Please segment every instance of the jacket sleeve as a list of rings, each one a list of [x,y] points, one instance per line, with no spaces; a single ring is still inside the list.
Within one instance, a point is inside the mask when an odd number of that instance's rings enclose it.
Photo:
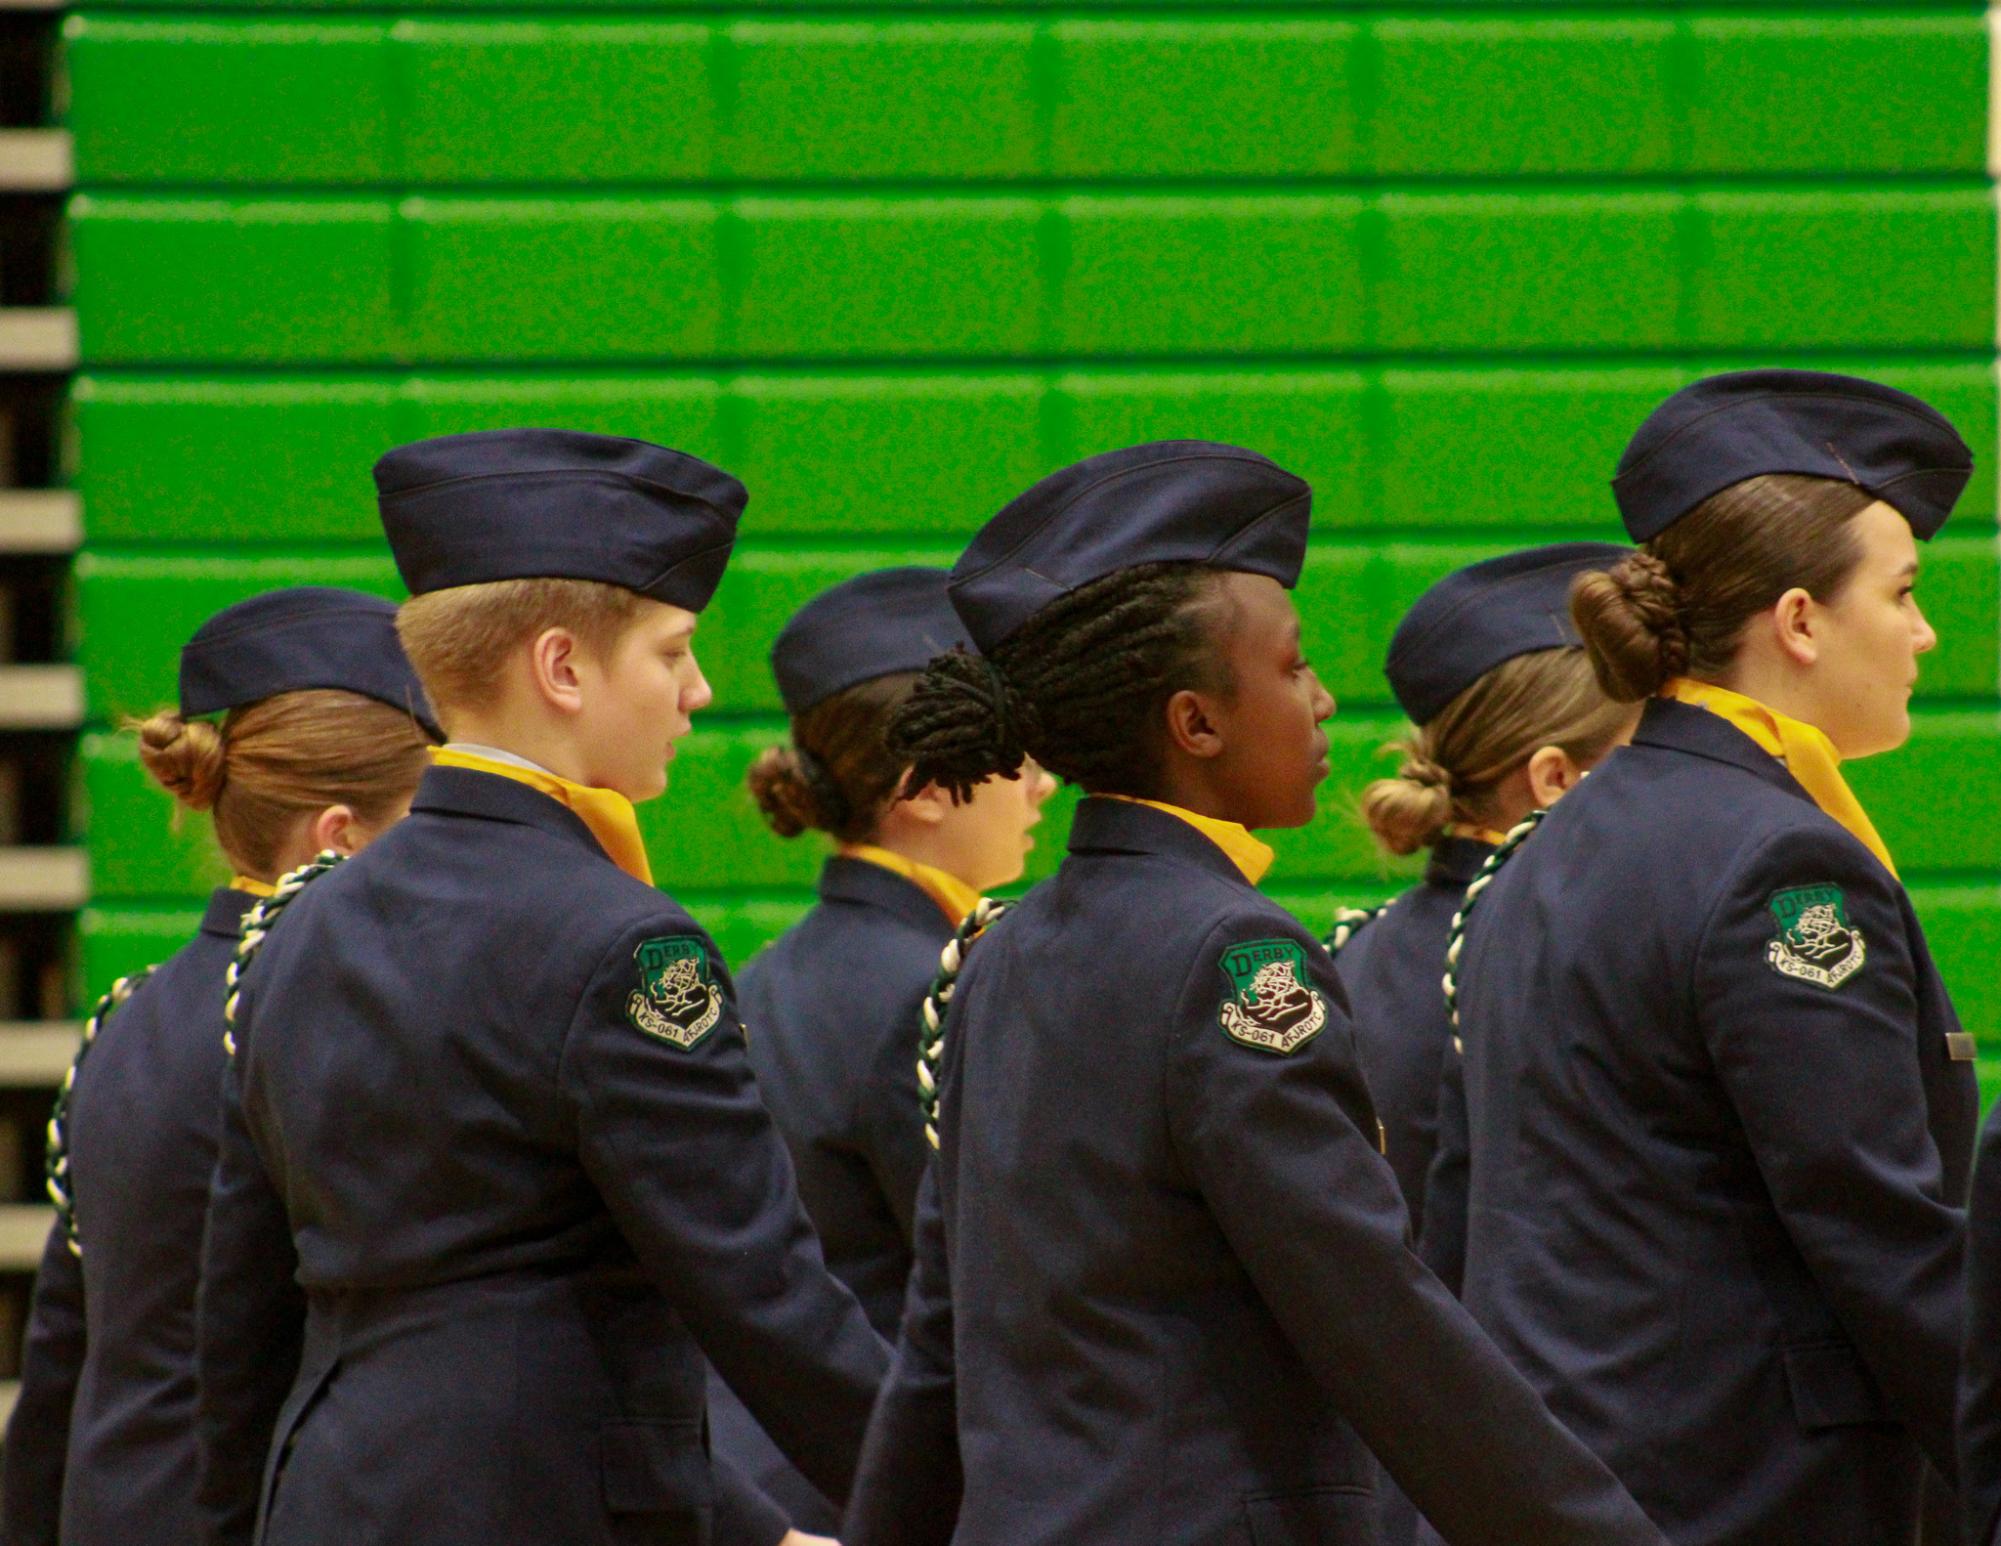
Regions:
[[[21,1382],[16,1404],[7,1426],[0,1496],[0,1541],[6,1546],[57,1546],[74,1398],[87,1346],[83,1277],[79,1258],[71,1251],[66,1227],[60,1219],[51,1227],[36,1278],[22,1360]]]
[[[1176,1149],[1246,1271],[1307,1365],[1418,1508],[1453,1546],[1661,1546],[1664,1540],[1605,1467],[1547,1412],[1538,1397],[1407,1244],[1407,1219],[1393,1174],[1377,1147],[1377,1124],[1359,1065],[1345,1003],[1324,949],[1289,921],[1263,912],[1223,922],[1198,951],[1176,1012],[1166,1072],[1168,1121]]]
[[[916,1263],[907,1289],[903,1321],[891,1373],[870,1424],[855,1489],[841,1534],[845,1546],[948,1546],[955,1531],[963,1489],[961,1457],[958,1445],[953,1319],[943,1218],[934,1167],[926,1170],[917,1198]]]
[[[1437,1144],[1427,1178],[1422,1218],[1419,1222],[1418,1252],[1427,1267],[1457,1296],[1463,1293],[1470,1189],[1470,1121],[1464,1078],[1463,1057],[1455,1043],[1445,1051],[1438,1095]]]
[[[910,998],[885,1028],[862,1090],[858,1126],[863,1134],[870,1171],[908,1240],[914,1236],[916,1196],[931,1153],[925,1136],[916,1070],[923,993]]]
[[[757,1094],[728,978],[710,941],[683,916],[667,914],[625,931],[602,956],[581,997],[565,1038],[559,1078],[574,1111],[581,1160],[637,1256],[682,1316],[715,1367],[799,1470],[837,1505],[848,1494],[869,1412],[889,1357],[851,1293],[829,1274],[797,1197],[790,1159]]]
[[[1960,1500],[1968,1546],[1987,1546],[2001,1534],[2001,1107],[1996,1107],[1983,1128],[1973,1179],[1967,1240],[1965,1332],[1959,1402]]]
[[[713,1513],[713,1546],[778,1546],[791,1527],[784,1510],[773,1501],[727,1456],[712,1453],[712,1467],[715,1483],[715,1501]]]
[[[299,1369],[306,1311],[304,1295],[296,1283],[297,1258],[286,1209],[251,1138],[242,1106],[242,1028],[238,1028],[239,1053],[225,1066],[217,1162],[209,1197],[196,1308],[196,1345],[198,1466],[196,1502],[203,1546],[246,1546],[253,1538],[265,1464],[277,1418]]]
[[[1726,881],[1699,942],[1693,992],[1704,1040],[1782,1221],[1896,1418],[1905,1422],[1943,1476],[1955,1480],[1954,1410],[1961,1322],[1964,1213],[1946,1202],[1942,1162],[1930,1133],[1919,1050],[1915,973],[1895,881],[1860,845],[1810,827],[1778,832],[1751,850]]]

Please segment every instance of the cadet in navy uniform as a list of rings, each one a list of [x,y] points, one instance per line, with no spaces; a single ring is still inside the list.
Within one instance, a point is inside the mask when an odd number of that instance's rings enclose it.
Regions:
[[[393,604],[355,591],[297,587],[231,605],[198,628],[179,656],[179,711],[162,711],[136,726],[143,766],[185,809],[208,812],[235,879],[211,895],[197,936],[149,974],[121,981],[93,1018],[51,1125],[51,1193],[59,1208],[36,1283],[19,1398],[8,1429],[4,1460],[5,1546],[184,1546],[194,1538],[195,1302],[201,1232],[216,1149],[217,1091],[222,1074],[224,977],[241,915],[281,873],[326,848],[352,853],[401,816],[425,766],[428,711],[395,637]]]
[[[839,845],[821,873],[818,906],[743,968],[739,996],[760,1092],[793,1157],[802,1200],[832,1272],[856,1293],[876,1330],[893,1339],[911,1263],[911,1229],[918,1182],[928,1158],[916,1074],[920,1005],[938,971],[941,950],[984,891],[1019,878],[1052,780],[1045,775],[986,781],[962,804],[937,787],[899,794],[906,766],[888,750],[887,726],[930,658],[967,642],[940,569],[909,567],[870,572],[834,586],[799,609],[774,642],[770,661],[791,725],[789,743],[763,751],[749,770],[748,785],[768,824],[781,838],[823,832]],[[803,1527],[834,1533],[839,1514],[788,1465],[725,1385],[711,1378],[711,1441]]]
[[[1552,804],[1615,745],[1628,738],[1639,711],[1608,700],[1599,688],[1569,619],[1568,588],[1576,574],[1617,561],[1627,550],[1607,543],[1566,543],[1511,553],[1462,568],[1429,588],[1408,611],[1391,639],[1384,670],[1396,700],[1412,722],[1396,777],[1377,780],[1362,795],[1361,812],[1380,845],[1394,855],[1430,851],[1423,882],[1373,914],[1350,915],[1334,931],[1337,972],[1350,1001],[1365,1075],[1387,1134],[1387,1153],[1414,1223],[1425,1218],[1425,1179],[1433,1156],[1440,1070],[1451,1035],[1441,986],[1448,925],[1484,858],[1527,811]]]
[[[1551,812],[1471,907],[1460,957],[1460,1022],[1471,1169],[1464,1300],[1575,1433],[1595,1448],[1680,1546],[1872,1546],[1914,1538],[1924,1457],[1950,1482],[1965,1200],[1976,1104],[1971,1054],[1888,851],[1837,765],[1902,744],[1920,655],[1936,642],[1915,601],[1918,543],[1939,529],[1968,478],[1971,453],[1946,421],[1920,400],[1867,381],[1815,372],[1757,371],[1710,378],[1674,395],[1646,420],[1621,459],[1613,490],[1640,553],[1576,583],[1573,614],[1608,693],[1648,704],[1635,737]]]
[[[398,631],[453,743],[435,753],[407,820],[363,855],[283,892],[245,927],[260,944],[241,976],[204,1263],[200,1340],[204,1496],[209,1541],[474,1546],[505,1542],[706,1543],[712,1535],[777,1542],[785,1519],[711,1464],[703,1426],[705,1351],[803,1472],[832,1498],[844,1496],[888,1353],[851,1294],[828,1274],[748,1066],[730,976],[702,928],[652,885],[631,802],[661,794],[676,744],[709,698],[691,637],[729,557],[745,493],[735,479],[693,457],[633,440],[521,429],[447,437],[391,451],[375,468],[389,542],[409,590]],[[286,1287],[266,1265],[293,1241],[307,1308],[296,1380],[270,1353],[299,1332]]]
[[[920,1194],[917,1266],[893,1376],[878,1408],[843,1540],[993,1546],[1146,1542],[1151,1546],[1333,1546],[1377,1540],[1372,1446],[1411,1493],[1464,1546],[1659,1541],[1629,1497],[1550,1416],[1414,1254],[1330,958],[1315,938],[1254,888],[1271,856],[1249,828],[1301,826],[1313,817],[1333,704],[1304,657],[1289,595],[1305,556],[1308,486],[1261,456],[1220,444],[1175,441],[1108,453],[1049,476],[990,520],[954,568],[950,594],[980,652],[936,660],[895,726],[915,783],[965,789],[1032,758],[1085,790],[1061,870],[970,944],[944,1020],[939,1154]]]
[[[1486,855],[1529,810],[1551,805],[1614,746],[1629,737],[1639,712],[1602,694],[1569,619],[1568,589],[1576,574],[1617,561],[1628,550],[1604,543],[1566,543],[1507,554],[1457,570],[1426,590],[1401,620],[1388,649],[1384,674],[1411,724],[1396,777],[1377,780],[1362,795],[1361,812],[1382,848],[1398,856],[1430,850],[1423,881],[1380,910],[1344,913],[1330,938],[1338,976],[1350,1001],[1362,1067],[1386,1134],[1386,1152],[1414,1224],[1422,1224],[1420,1254],[1455,1291],[1459,1275],[1432,1259],[1433,1235],[1449,1237],[1462,1229],[1463,1193],[1449,1178],[1437,1210],[1428,1209],[1425,1182],[1434,1155],[1441,1069],[1452,1037],[1442,987],[1449,924]],[[1384,1536],[1390,1546],[1409,1546],[1418,1524],[1407,1500],[1393,1487],[1385,1489]]]

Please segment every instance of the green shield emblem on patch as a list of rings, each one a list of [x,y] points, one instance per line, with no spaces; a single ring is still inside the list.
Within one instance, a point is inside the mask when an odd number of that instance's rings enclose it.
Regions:
[[[1326,1004],[1307,981],[1305,950],[1297,940],[1280,938],[1251,941],[1229,947],[1221,955],[1219,967],[1228,982],[1230,990],[1218,1007],[1218,1022],[1227,1035],[1244,1045],[1279,1055],[1290,1055],[1323,1029],[1327,1019]]]
[[[689,1050],[706,1037],[720,1019],[722,998],[702,942],[693,936],[672,936],[643,941],[634,951],[640,986],[627,997],[627,1016],[638,1030],[683,1050]]]
[[[1822,884],[1777,891],[1768,902],[1778,929],[1766,948],[1766,962],[1779,973],[1830,989],[1838,988],[1861,969],[1867,956],[1863,936],[1848,920],[1844,894],[1837,885]]]

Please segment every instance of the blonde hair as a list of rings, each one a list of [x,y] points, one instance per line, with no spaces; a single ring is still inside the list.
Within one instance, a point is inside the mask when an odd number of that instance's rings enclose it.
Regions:
[[[1857,567],[1863,552],[1850,523],[1876,496],[1853,484],[1796,474],[1765,474],[1745,480],[1709,497],[1634,553],[1608,569],[1578,575],[1570,592],[1571,613],[1606,694],[1629,703],[1650,697],[1670,678],[1685,674],[1716,682],[1735,661],[1748,621],[1797,586],[1824,603],[1834,601]]]
[[[141,761],[154,780],[188,810],[211,812],[217,842],[237,872],[272,879],[297,818],[336,804],[349,806],[365,827],[385,827],[406,804],[424,770],[429,736],[408,712],[362,695],[335,688],[282,693],[230,710],[219,725],[166,710],[126,726],[137,733]]]
[[[837,693],[794,717],[790,744],[766,748],[749,767],[745,781],[769,828],[786,839],[810,829],[824,831],[840,842],[865,842],[874,836],[903,779],[904,765],[888,747],[888,728],[897,711],[909,700],[919,675],[906,671],[874,678]]]
[[[1491,825],[1497,786],[1543,746],[1556,746],[1581,763],[1593,763],[1609,749],[1631,716],[1631,710],[1602,693],[1583,650],[1569,646],[1518,655],[1493,668],[1456,696],[1439,714],[1384,750],[1403,754],[1397,775],[1371,783],[1361,797],[1361,813],[1379,843],[1392,854],[1407,855],[1437,842],[1454,822]]]
[[[441,721],[453,711],[490,709],[498,696],[508,653],[547,628],[569,629],[594,656],[608,655],[647,599],[634,591],[608,583],[564,578],[524,578],[448,588],[413,597],[400,606],[395,624],[403,649]]]

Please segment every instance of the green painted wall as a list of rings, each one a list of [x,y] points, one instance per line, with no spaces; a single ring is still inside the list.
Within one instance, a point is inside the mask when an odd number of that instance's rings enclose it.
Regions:
[[[1995,206],[1987,171],[1988,33],[1978,5],[1431,5],[759,4],[699,8],[663,0],[649,6],[94,5],[69,18],[65,39],[79,180],[69,226],[85,367],[74,388],[72,448],[89,540],[77,572],[78,640],[97,726],[169,698],[176,645],[207,611],[265,586],[313,580],[395,591],[376,529],[367,466],[389,444],[451,430],[534,422],[654,437],[720,460],[753,489],[741,547],[702,637],[718,697],[647,821],[657,869],[739,960],[802,906],[818,851],[765,835],[739,785],[744,764],[781,729],[762,656],[777,625],[811,592],[852,571],[914,556],[939,561],[1010,493],[1059,463],[1141,437],[1241,439],[1315,482],[1316,539],[1301,597],[1312,651],[1341,699],[1335,774],[1314,827],[1282,838],[1272,888],[1310,919],[1397,886],[1349,812],[1395,722],[1376,666],[1397,614],[1439,572],[1507,544],[1616,530],[1604,479],[1626,435],[1659,396],[1708,369],[1773,360],[1860,369],[1927,395],[1955,417],[1984,460],[1959,517],[1931,550],[1921,593],[1945,641],[1928,666],[1914,745],[1854,771],[1913,888],[1968,1023],[2001,1052],[2001,718],[1997,718]],[[78,774],[96,898],[82,929],[87,984],[174,948],[217,867],[197,822],[176,836],[125,743],[90,734]]]

